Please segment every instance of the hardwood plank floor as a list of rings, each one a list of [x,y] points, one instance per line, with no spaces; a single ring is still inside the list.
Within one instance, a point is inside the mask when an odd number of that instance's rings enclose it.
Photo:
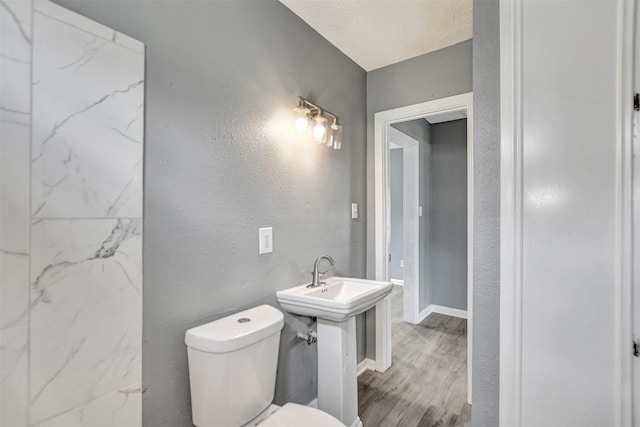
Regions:
[[[402,320],[402,286],[395,286],[392,295],[392,319],[393,365],[383,374],[373,371],[365,371],[358,379],[359,415],[365,427],[465,427],[470,426],[471,406],[466,403],[467,393],[467,320],[434,313],[429,316],[419,325],[406,324]]]

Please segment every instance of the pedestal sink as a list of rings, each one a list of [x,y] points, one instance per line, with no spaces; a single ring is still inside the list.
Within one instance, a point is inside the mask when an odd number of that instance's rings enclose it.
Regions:
[[[367,310],[392,292],[392,283],[386,282],[340,277],[333,277],[326,280],[323,285],[313,288],[302,285],[277,292],[277,298],[284,310],[296,314],[317,317],[318,351],[318,408],[340,419],[347,427],[361,427],[362,423],[358,416],[357,389],[356,333],[355,316]]]

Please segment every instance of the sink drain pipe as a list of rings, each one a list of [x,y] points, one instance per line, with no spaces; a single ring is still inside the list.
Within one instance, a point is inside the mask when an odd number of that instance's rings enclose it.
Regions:
[[[315,331],[311,330],[306,333],[298,332],[297,334],[297,338],[298,338],[303,341],[304,341],[309,345],[310,345],[317,342],[317,334]]]

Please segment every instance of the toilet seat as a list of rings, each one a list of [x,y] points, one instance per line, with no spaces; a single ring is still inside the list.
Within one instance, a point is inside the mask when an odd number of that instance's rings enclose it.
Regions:
[[[293,403],[287,403],[281,408],[263,422],[259,424],[259,427],[298,427],[302,426],[309,427],[346,427],[339,420],[328,414],[320,410],[306,406]]]

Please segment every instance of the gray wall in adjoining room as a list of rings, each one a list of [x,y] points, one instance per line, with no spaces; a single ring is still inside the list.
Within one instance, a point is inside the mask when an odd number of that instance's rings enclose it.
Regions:
[[[367,73],[367,174],[369,178],[367,182],[367,242],[374,242],[374,204],[375,200],[374,169],[374,114],[378,112],[460,94],[472,91],[472,41],[468,40],[452,46],[378,69]],[[375,246],[369,243],[366,250],[367,263],[366,268],[367,277],[371,278],[375,277]],[[367,336],[374,337],[374,313],[372,309],[367,314]],[[369,357],[373,357],[375,350],[375,340],[367,340],[366,346]]]
[[[145,176],[144,210],[143,375],[143,420],[145,426],[191,427],[188,373],[184,333],[186,329],[261,303],[276,305],[275,291],[309,281],[313,262],[318,255],[329,254],[336,258],[338,274],[357,277],[365,276],[366,170],[366,73],[276,0],[188,2],[171,1],[143,2],[57,0],[62,5],[142,41],[146,45]],[[286,316],[281,344],[275,403],[290,401],[306,404],[316,397],[317,373],[316,347],[297,340],[294,333],[314,327],[309,318]],[[296,140],[290,135],[292,110],[300,94],[338,114],[344,127],[343,150],[335,151]],[[258,255],[258,227],[273,226],[274,253]],[[362,215],[360,220],[350,219],[350,203],[359,203]]]
[[[473,41],[474,135],[474,237],[473,279],[474,283],[473,306],[473,427],[494,427],[498,425],[499,415],[499,354],[500,274],[500,42],[499,0],[473,0]]]
[[[431,200],[429,213],[431,234],[430,239],[430,258],[429,281],[431,304],[463,310],[467,310],[467,119],[431,124],[431,161],[429,165],[431,184],[430,188]]]
[[[401,261],[403,258],[403,162],[403,148],[390,149],[390,223],[391,227],[390,238],[390,251],[391,255],[390,259],[389,270],[391,279],[403,280],[403,270],[401,266]]]

